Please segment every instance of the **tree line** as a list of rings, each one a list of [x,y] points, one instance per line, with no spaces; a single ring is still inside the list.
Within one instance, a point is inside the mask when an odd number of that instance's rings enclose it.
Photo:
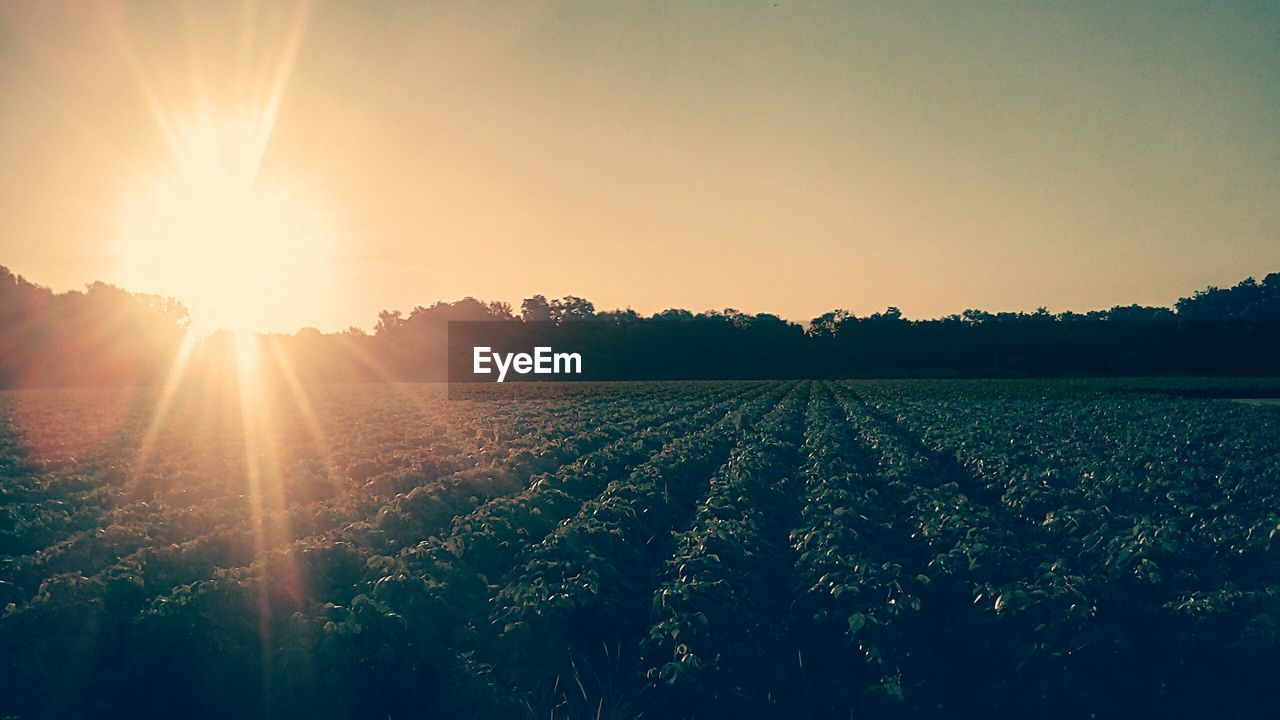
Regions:
[[[82,291],[59,293],[35,284],[0,265],[0,387],[77,385],[109,385],[143,383],[162,376],[183,341],[188,323],[188,310],[175,300],[152,295],[130,293],[109,284],[95,282]]]
[[[895,306],[863,317],[839,308],[801,325],[769,313],[750,314],[731,309],[696,312],[675,308],[645,316],[630,309],[598,311],[587,298],[531,296],[518,306],[472,298],[380,313],[372,332],[354,328],[335,334],[308,328],[291,335],[261,336],[275,355],[289,358],[287,372],[299,381],[436,381],[447,379],[450,328],[458,347],[472,341],[527,350],[537,343],[583,354],[585,379],[711,379],[821,377],[998,377],[1191,374],[1280,375],[1280,272],[1258,281],[1251,277],[1229,288],[1208,287],[1165,307],[1131,305],[1090,312],[990,312],[973,309],[938,319],[910,320]],[[0,386],[149,384],[163,382],[183,346],[189,322],[186,309],[176,301],[96,283],[79,292],[55,293],[0,267]],[[218,332],[184,351],[190,378],[203,378],[229,363],[236,352],[232,335]]]

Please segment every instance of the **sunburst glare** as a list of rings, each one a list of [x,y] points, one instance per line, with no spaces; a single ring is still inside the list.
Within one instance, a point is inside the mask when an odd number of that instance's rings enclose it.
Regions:
[[[169,100],[158,89],[167,68],[147,62],[121,27],[117,40],[168,150],[163,160],[136,169],[137,180],[123,193],[117,220],[116,242],[126,284],[181,297],[191,311],[194,328],[202,333],[218,328],[240,331],[262,330],[297,322],[280,315],[280,308],[324,302],[331,279],[332,252],[340,235],[334,214],[314,187],[287,168],[271,164],[269,153],[278,115],[305,28],[306,6],[302,4],[277,36],[255,31],[253,13],[245,14],[238,43],[257,47],[217,74],[197,58],[191,61],[195,94]],[[193,40],[187,53],[194,56],[203,43]]]

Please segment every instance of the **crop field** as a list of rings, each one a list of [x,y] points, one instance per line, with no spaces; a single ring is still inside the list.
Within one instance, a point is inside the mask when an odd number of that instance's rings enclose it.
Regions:
[[[508,387],[503,396],[449,401],[442,385],[252,386],[230,393],[185,390],[69,389],[0,393],[0,717],[766,718],[773,717],[1276,717],[1280,707],[1280,406],[1080,381],[843,381],[577,384]]]

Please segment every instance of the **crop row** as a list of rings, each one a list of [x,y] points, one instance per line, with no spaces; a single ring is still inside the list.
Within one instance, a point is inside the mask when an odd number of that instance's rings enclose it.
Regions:
[[[1034,562],[1021,586],[1008,586],[996,598],[999,622],[988,636],[1014,656],[1013,677],[1049,703],[1091,711],[1140,712],[1143,707],[1219,712],[1230,704],[1214,696],[1220,687],[1235,687],[1234,697],[1258,697],[1264,682],[1257,670],[1280,659],[1273,629],[1280,593],[1275,581],[1279,548],[1271,543],[1277,528],[1276,493],[1280,456],[1271,440],[1276,418],[1236,404],[1153,399],[1048,398],[1044,400],[932,396],[926,403],[888,385],[858,388],[880,417],[954,465],[997,505],[995,519],[1014,529]],[[1133,683],[1134,669],[1161,682]]]
[[[660,584],[652,596],[651,625],[643,642],[650,692],[649,703],[669,716],[735,711],[751,704],[762,684],[768,681],[766,659],[774,655],[782,644],[777,625],[785,595],[775,583],[777,570],[790,564],[787,534],[796,511],[793,483],[803,431],[804,412],[813,391],[812,384],[788,395],[751,433],[750,439],[737,445],[711,480],[709,492],[699,505],[690,527],[674,537],[674,553],[662,569]]]

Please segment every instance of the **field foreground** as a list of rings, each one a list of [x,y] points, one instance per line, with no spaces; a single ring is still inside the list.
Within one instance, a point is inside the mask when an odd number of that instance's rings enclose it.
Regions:
[[[265,386],[241,380],[237,392],[86,390],[0,392],[0,717],[522,717],[537,718],[1062,716],[1273,717],[1280,713],[1280,436],[1280,406],[1127,391],[1102,382],[904,381],[566,384],[495,398],[449,401],[441,385]]]

